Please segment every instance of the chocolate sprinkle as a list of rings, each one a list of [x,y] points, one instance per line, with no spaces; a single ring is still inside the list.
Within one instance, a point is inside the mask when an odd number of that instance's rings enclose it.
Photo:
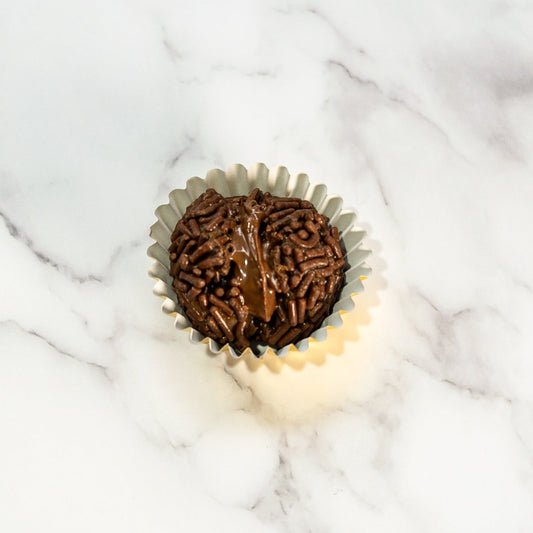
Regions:
[[[172,234],[169,250],[170,272],[174,279],[173,286],[181,306],[195,328],[221,343],[230,342],[239,351],[259,343],[279,348],[304,338],[317,328],[336,302],[343,284],[345,264],[337,228],[329,226],[327,217],[319,214],[310,202],[296,198],[280,198],[256,189],[248,196],[223,197],[213,189],[209,189],[188,207]]]

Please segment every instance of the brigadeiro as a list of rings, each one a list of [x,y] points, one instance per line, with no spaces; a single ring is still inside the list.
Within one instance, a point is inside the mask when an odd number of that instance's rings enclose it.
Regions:
[[[292,197],[277,197],[256,189],[248,196],[223,197],[213,189],[209,189],[189,205],[171,236],[170,255],[170,273],[179,302],[194,328],[222,344],[230,343],[240,351],[260,343],[280,348],[310,335],[330,312],[340,293],[344,280],[345,263],[337,228],[329,225],[327,217],[318,213],[310,202]]]

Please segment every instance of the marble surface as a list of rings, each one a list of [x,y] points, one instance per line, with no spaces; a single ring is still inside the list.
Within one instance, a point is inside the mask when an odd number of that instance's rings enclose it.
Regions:
[[[174,1],[3,2],[0,8],[0,531],[11,532],[395,532],[533,532],[533,284],[531,232],[533,228],[533,6],[525,1],[372,2],[267,1],[185,2]],[[313,181],[324,181],[356,211],[374,254],[369,261],[374,271],[343,329],[331,332],[329,341],[290,361],[229,362],[189,343],[162,312],[147,274],[148,227],[156,220],[152,211],[189,177],[237,162],[249,165],[258,160],[308,173]]]

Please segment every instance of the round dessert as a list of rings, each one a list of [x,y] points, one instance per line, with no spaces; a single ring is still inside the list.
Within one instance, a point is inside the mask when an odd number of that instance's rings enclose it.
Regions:
[[[208,189],[188,207],[171,236],[170,255],[170,275],[174,278],[173,285],[180,304],[195,329],[223,344],[229,342],[240,351],[252,345],[266,344],[279,348],[306,337],[319,326],[337,300],[344,281],[345,262],[337,228],[329,225],[327,217],[318,213],[310,202],[293,197],[277,197],[256,189],[248,196],[223,197],[213,189]]]

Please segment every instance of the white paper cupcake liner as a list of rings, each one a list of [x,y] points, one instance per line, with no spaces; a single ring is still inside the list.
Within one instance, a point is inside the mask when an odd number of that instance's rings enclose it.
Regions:
[[[190,330],[189,337],[193,343],[203,342],[208,344],[210,351],[216,354],[227,350],[235,359],[253,350],[247,348],[242,354],[229,344],[222,345],[193,328],[180,306],[169,275],[170,263],[168,249],[171,243],[170,237],[177,223],[183,216],[187,207],[208,188],[213,188],[223,196],[247,195],[257,187],[276,196],[298,197],[310,201],[320,213],[328,217],[331,225],[337,227],[346,252],[344,257],[349,267],[345,274],[345,282],[338,300],[334,306],[332,312],[310,336],[295,343],[279,349],[264,345],[258,347],[253,353],[258,357],[270,352],[280,357],[285,356],[290,350],[307,351],[311,339],[321,342],[326,340],[328,327],[339,328],[342,324],[342,314],[354,309],[352,297],[364,290],[362,282],[372,271],[364,261],[372,252],[361,245],[366,232],[353,226],[357,217],[354,212],[342,209],[342,199],[338,196],[328,196],[326,184],[310,183],[307,175],[303,173],[290,175],[286,167],[279,166],[269,170],[263,163],[256,163],[248,169],[238,163],[230,166],[226,172],[218,169],[209,170],[205,179],[193,177],[188,180],[185,189],[176,189],[169,193],[169,203],[159,206],[155,211],[158,220],[150,227],[150,235],[156,242],[149,247],[147,253],[154,261],[147,273],[156,280],[153,293],[164,299],[162,309],[165,314],[175,316],[175,328],[182,330]]]

